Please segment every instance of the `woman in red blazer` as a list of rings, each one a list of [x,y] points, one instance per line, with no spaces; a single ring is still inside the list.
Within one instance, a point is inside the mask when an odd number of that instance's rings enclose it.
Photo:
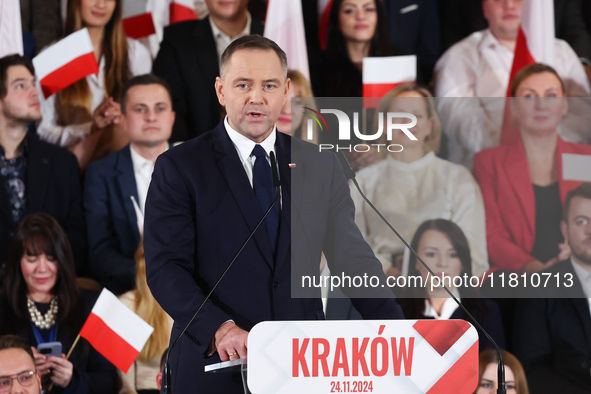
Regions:
[[[512,111],[519,121],[519,135],[514,142],[480,152],[474,157],[473,173],[481,188],[485,205],[488,253],[494,270],[499,269],[530,273],[539,271],[570,256],[570,249],[563,242],[559,227],[561,216],[561,208],[568,186],[561,179],[563,153],[591,154],[591,146],[565,142],[559,137],[557,129],[563,116],[568,112],[568,103],[564,96],[564,84],[553,68],[540,64],[535,64],[524,68],[517,74],[511,86],[511,97],[523,97],[512,102]]]

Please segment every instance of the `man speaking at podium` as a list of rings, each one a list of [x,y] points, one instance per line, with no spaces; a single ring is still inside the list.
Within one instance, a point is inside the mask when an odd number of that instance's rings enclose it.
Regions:
[[[156,162],[146,204],[145,245],[148,283],[155,298],[174,320],[172,340],[177,337],[272,202],[275,195],[269,157],[272,151],[276,154],[281,181],[281,199],[249,242],[171,354],[170,363],[173,393],[242,393],[241,377],[225,373],[204,373],[204,365],[247,357],[247,332],[258,322],[274,320],[308,320],[325,319],[319,289],[300,289],[304,298],[292,298],[292,292],[302,279],[292,281],[294,273],[318,274],[321,255],[323,251],[333,274],[377,276],[385,284],[381,266],[354,223],[354,208],[345,176],[336,156],[330,152],[318,153],[318,147],[277,132],[275,125],[289,88],[286,54],[272,41],[255,34],[234,40],[222,55],[215,87],[219,101],[226,108],[227,116],[215,129],[165,152]],[[388,287],[379,290],[381,298],[359,298],[351,300],[365,319],[387,319],[404,318]],[[349,296],[368,295],[344,289]]]

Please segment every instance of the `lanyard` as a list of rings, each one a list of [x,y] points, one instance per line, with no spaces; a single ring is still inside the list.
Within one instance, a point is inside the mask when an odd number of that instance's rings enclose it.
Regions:
[[[34,324],[35,323],[31,323],[36,340],[38,345],[41,344],[45,343],[44,339],[43,339],[39,330]],[[57,324],[55,324],[51,329],[50,331],[49,340],[48,342],[55,342],[57,338]]]

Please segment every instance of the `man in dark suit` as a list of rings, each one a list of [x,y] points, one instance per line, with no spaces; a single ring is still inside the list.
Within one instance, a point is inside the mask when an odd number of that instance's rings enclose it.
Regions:
[[[143,215],[148,188],[154,163],[159,155],[167,149],[175,117],[169,88],[164,80],[151,74],[133,77],[123,88],[121,100],[122,126],[130,141],[129,145],[101,160],[91,163],[86,170],[84,193],[84,206],[87,224],[90,256],[89,263],[94,276],[101,285],[118,295],[135,288],[136,266],[134,256],[140,242],[140,236],[143,231]]]
[[[0,59],[0,267],[4,263],[13,234],[19,222],[27,213],[44,212],[54,217],[64,229],[67,234],[74,253],[77,275],[86,275],[86,232],[81,201],[80,175],[77,161],[74,155],[63,149],[39,140],[37,136],[26,132],[29,124],[40,119],[39,93],[35,86],[34,69],[30,60],[18,55],[12,55]]]
[[[165,28],[159,52],[153,64],[153,73],[164,78],[172,86],[173,102],[177,117],[170,142],[186,141],[214,128],[222,118],[223,110],[218,102],[214,87],[216,78],[219,74],[219,59],[223,51],[232,40],[250,34],[263,34],[263,27],[260,22],[251,18],[247,10],[248,0],[239,0],[225,3],[218,0],[206,0],[210,14],[205,19],[185,22],[171,25]]]
[[[572,394],[582,394],[591,392],[591,209],[591,183],[587,183],[568,193],[564,206],[564,218],[561,224],[561,230],[572,251],[571,259],[556,264],[540,273],[541,285],[535,289],[536,298],[520,300],[517,306],[515,321],[514,352],[524,365],[531,393],[541,394],[562,392]],[[544,274],[551,274],[549,281]]]
[[[302,275],[319,275],[320,259],[323,251],[333,275],[370,275],[385,281],[381,266],[362,237],[353,220],[354,210],[347,183],[336,156],[329,152],[317,152],[319,147],[277,132],[274,126],[288,92],[286,55],[275,43],[256,34],[235,40],[224,52],[221,62],[221,76],[216,79],[216,92],[221,105],[225,105],[228,115],[215,129],[166,152],[157,159],[146,207],[145,247],[148,283],[156,299],[175,321],[171,339],[178,335],[262,216],[275,195],[268,158],[276,152],[281,185],[280,209],[273,210],[240,255],[171,354],[172,388],[174,392],[233,393],[244,392],[240,380],[224,374],[205,374],[203,367],[208,364],[247,357],[247,332],[258,322],[272,320],[309,320],[324,319],[320,289],[302,287]],[[353,303],[365,318],[401,318],[402,314],[389,289],[379,287],[378,298],[354,299]],[[345,289],[347,295],[375,296],[359,289],[357,294]]]
[[[435,65],[440,55],[440,38],[439,15],[437,9],[437,5],[435,0],[384,0],[383,3],[390,32],[390,38],[393,45],[401,48],[417,55],[418,66],[422,78],[428,83],[431,79]]]

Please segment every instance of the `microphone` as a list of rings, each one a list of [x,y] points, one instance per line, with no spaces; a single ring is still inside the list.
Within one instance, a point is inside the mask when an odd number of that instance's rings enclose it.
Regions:
[[[342,151],[337,151],[337,156],[340,161],[347,179],[352,180],[361,196],[395,234],[425,268],[429,271],[432,276],[436,276],[430,268],[419,256],[416,251],[412,248],[364,194],[355,178],[355,173]],[[498,345],[488,333],[445,285],[446,284],[442,283],[443,288],[453,299],[469,318],[486,336],[495,347],[497,351],[499,359],[498,372],[498,385],[497,394],[506,394],[504,362],[503,361],[501,351]]]
[[[254,235],[257,230],[280,198],[280,187],[281,185],[278,168],[274,153],[271,150],[270,155],[273,183],[276,188],[276,197],[257,224],[248,237],[244,242],[233,258],[210,291],[202,302],[199,307],[181,332],[175,339],[173,343],[169,348],[166,355],[166,360],[163,367],[162,386],[162,392],[165,394],[172,394],[171,383],[171,375],[169,362],[169,358],[172,350],[183,336],[202,308],[211,296],[219,284],[247,244]]]
[[[273,151],[271,151],[270,154],[271,167],[272,171],[273,185],[278,189],[281,185],[280,177],[278,168],[278,164],[275,158],[275,155]]]

